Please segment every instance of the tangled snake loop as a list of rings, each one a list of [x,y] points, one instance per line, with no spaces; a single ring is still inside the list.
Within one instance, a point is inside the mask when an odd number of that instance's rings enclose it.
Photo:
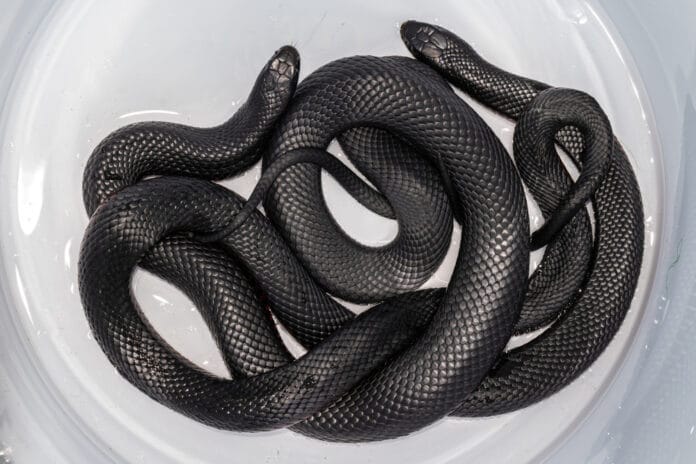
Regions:
[[[395,438],[417,430],[445,416],[482,416],[517,410],[544,399],[573,381],[601,354],[619,328],[630,305],[640,271],[643,251],[643,216],[640,192],[629,161],[599,104],[584,92],[557,88],[505,72],[482,59],[466,42],[441,27],[410,21],[401,26],[402,39],[415,58],[354,56],[325,64],[297,85],[300,58],[292,46],[279,49],[261,72],[245,105],[225,124],[207,129],[157,122],[137,123],[115,131],[98,145],[85,167],[83,193],[90,220],[82,243],[79,267],[80,291],[86,315],[99,346],[124,378],[155,400],[198,421],[224,430],[255,431],[285,427],[322,440],[356,442]],[[138,266],[176,285],[193,300],[211,331],[229,371],[229,378],[217,377],[199,368],[165,343],[143,317],[130,291],[131,276]],[[321,170],[327,170],[363,206],[400,224],[397,238],[383,247],[367,247],[347,236],[329,212],[322,193]],[[453,85],[515,122],[513,160],[481,118],[452,90]],[[453,275],[446,288],[421,289],[448,252],[454,219],[462,226],[462,238]],[[263,174],[248,201],[212,181],[238,175],[263,157]],[[309,351],[295,360],[281,340],[271,314]],[[523,182],[542,211],[545,224],[531,235]],[[369,184],[325,150],[334,138]],[[541,328],[546,329],[529,343],[506,351],[510,336]],[[335,298],[375,305],[357,317]],[[556,149],[561,147],[581,172],[573,180]],[[529,276],[529,252],[545,246],[543,260]],[[256,208],[262,201],[266,215]]]

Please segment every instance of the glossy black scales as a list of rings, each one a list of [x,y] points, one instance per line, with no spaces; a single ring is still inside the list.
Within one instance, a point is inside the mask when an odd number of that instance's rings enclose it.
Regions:
[[[292,47],[282,47],[263,69],[246,103],[226,124],[206,129],[163,123],[139,123],[117,130],[98,145],[84,170],[84,201],[91,218],[80,250],[80,290],[86,315],[101,349],[126,379],[153,399],[210,426],[248,432],[285,427],[324,440],[354,442],[388,439],[411,433],[447,415],[488,415],[515,410],[545,398],[574,380],[600,355],[618,329],[630,304],[640,270],[643,250],[643,216],[640,194],[630,163],[597,101],[583,92],[558,88],[508,73],[484,61],[466,43],[444,28],[410,21],[402,25],[402,38],[415,58],[354,56],[324,64],[296,86],[300,59]],[[189,294],[203,315],[229,368],[229,378],[220,378],[203,371],[165,344],[142,317],[130,291],[130,277],[138,265],[163,277]],[[324,168],[352,195],[371,211],[398,220],[399,232],[392,242],[376,248],[360,244],[342,230],[325,204],[321,177]],[[452,89],[451,84],[517,122],[511,157],[487,125]],[[463,229],[454,275],[445,289],[419,290],[441,263],[448,249],[454,219]],[[211,181],[240,174],[263,157],[264,173],[248,201]],[[544,227],[530,234],[523,182],[544,214]],[[295,360],[280,339],[272,315],[309,351]],[[510,336],[548,326],[544,333],[522,347],[504,352]],[[367,181],[352,172],[324,149],[335,139]],[[561,146],[579,167],[580,177],[572,179],[555,151]],[[529,250],[546,246],[541,265],[529,275]],[[340,303],[341,299],[375,305],[357,317]],[[591,201],[595,227],[586,206]],[[262,200],[266,216],[255,208]]]

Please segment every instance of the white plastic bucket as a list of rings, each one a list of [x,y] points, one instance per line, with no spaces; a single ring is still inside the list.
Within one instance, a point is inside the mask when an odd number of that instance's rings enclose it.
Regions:
[[[0,313],[0,461],[16,463],[136,462],[275,463],[455,463],[466,462],[651,463],[696,462],[696,401],[691,394],[696,381],[696,362],[690,337],[696,330],[696,295],[692,297],[696,266],[696,207],[689,201],[696,193],[691,177],[696,176],[696,111],[692,97],[696,91],[696,4],[687,0],[651,2],[576,0],[513,1],[358,1],[330,3],[313,0],[297,2],[180,1],[100,2],[92,1],[4,0],[0,26],[0,198],[4,199],[0,215],[0,285],[3,307]],[[353,445],[324,443],[286,431],[257,434],[223,432],[201,425],[150,400],[117,375],[89,333],[77,292],[76,258],[87,218],[82,207],[80,179],[84,165],[94,145],[112,130],[129,122],[157,119],[204,126],[222,122],[244,100],[258,70],[277,47],[290,42],[302,55],[302,77],[327,61],[352,54],[408,54],[398,36],[398,24],[408,18],[443,24],[471,43],[484,57],[504,68],[554,85],[579,88],[593,94],[606,110],[636,169],[645,202],[647,239],[645,262],[634,304],[619,334],[595,365],[564,391],[523,411],[485,419],[447,419],[411,436],[380,443]],[[173,346],[210,372],[225,372],[193,304],[174,289],[141,272],[135,280],[136,294],[150,320]],[[396,224],[366,212],[327,176],[327,200],[339,223],[360,242],[379,245],[395,235]],[[473,103],[507,146],[511,145],[512,123]],[[259,169],[224,184],[248,195]],[[453,253],[427,285],[440,287],[448,280]]]

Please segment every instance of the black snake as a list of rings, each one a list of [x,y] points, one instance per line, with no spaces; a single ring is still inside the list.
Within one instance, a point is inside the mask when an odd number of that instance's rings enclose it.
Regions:
[[[110,134],[93,152],[84,173],[84,201],[91,218],[82,243],[79,270],[80,290],[85,311],[99,345],[124,377],[152,398],[201,422],[224,429],[250,431],[286,427],[317,438],[347,442],[380,440],[408,434],[445,416],[491,415],[525,407],[552,394],[574,380],[600,355],[618,329],[630,305],[641,266],[644,227],[640,192],[628,159],[598,104],[584,92],[555,88],[505,72],[484,61],[464,41],[441,27],[410,21],[402,24],[402,38],[415,58],[356,56],[327,63],[296,86],[299,67],[298,53],[290,47],[281,48],[262,71],[246,104],[226,124],[203,130],[169,123],[137,123]],[[137,265],[179,286],[196,303],[217,342],[232,379],[218,378],[198,368],[168,346],[142,317],[130,291],[130,278]],[[344,234],[324,203],[320,173],[324,167],[364,206],[399,223],[398,237],[384,247],[366,247]],[[516,122],[513,161],[481,118],[451,89],[450,83]],[[453,217],[462,225],[462,239],[453,275],[446,289],[418,290],[439,265],[449,246]],[[249,201],[210,181],[239,174],[263,157],[264,173]],[[294,360],[277,334],[271,312],[309,352]],[[522,180],[541,208],[546,223],[531,236]],[[335,138],[375,190],[324,150]],[[503,351],[512,334],[549,326],[538,338],[514,350]],[[331,296],[377,304],[357,317]],[[581,170],[574,182],[557,155],[556,145],[561,146]],[[546,245],[543,261],[529,277],[529,251]],[[592,200],[594,223],[584,205]],[[255,208],[262,199],[267,217]]]

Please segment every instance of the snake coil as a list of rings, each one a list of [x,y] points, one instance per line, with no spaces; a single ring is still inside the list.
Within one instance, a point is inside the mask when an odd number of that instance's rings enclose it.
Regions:
[[[639,189],[628,158],[595,99],[579,91],[556,88],[506,72],[484,61],[466,42],[441,27],[410,21],[402,24],[401,37],[415,58],[356,56],[327,63],[298,84],[299,56],[291,46],[279,49],[261,72],[246,103],[226,124],[204,129],[159,122],[137,123],[115,131],[98,145],[85,168],[83,187],[85,207],[91,217],[82,243],[79,267],[80,291],[86,315],[99,346],[124,378],[155,400],[200,422],[228,430],[255,431],[286,427],[323,440],[353,442],[389,439],[411,433],[445,416],[482,416],[520,409],[550,396],[578,377],[603,351],[618,329],[630,305],[640,271],[643,248],[643,214]],[[138,265],[172,283],[192,298],[210,328],[231,376],[223,379],[201,370],[167,345],[143,318],[130,290],[130,278]],[[346,236],[324,203],[320,173],[324,168],[366,208],[399,222],[398,237],[383,247],[367,247]],[[451,84],[516,122],[513,160],[486,124],[452,89]],[[462,238],[454,272],[446,289],[419,289],[447,254],[454,218],[462,225]],[[263,157],[263,175],[248,201],[211,181],[241,173]],[[523,181],[544,214],[544,225],[530,236]],[[296,360],[281,341],[271,314],[309,351]],[[370,185],[324,150],[335,138]],[[546,327],[542,334],[519,348],[504,350],[511,336]],[[357,317],[332,297],[375,305]],[[572,179],[555,150],[560,146],[580,169],[578,179]],[[540,266],[529,276],[529,250],[546,247]],[[256,209],[262,200],[267,217]],[[585,205],[592,203],[593,219]]]

